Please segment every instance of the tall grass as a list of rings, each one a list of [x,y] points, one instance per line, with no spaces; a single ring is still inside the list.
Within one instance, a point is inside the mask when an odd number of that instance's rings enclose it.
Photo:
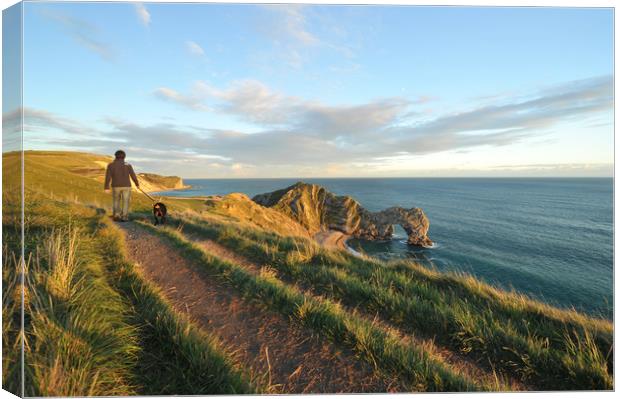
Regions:
[[[257,392],[260,388],[249,383],[247,374],[243,372],[232,362],[225,349],[214,336],[198,328],[186,317],[176,312],[166,300],[159,289],[147,281],[126,258],[122,235],[107,219],[102,219],[99,234],[99,248],[107,264],[114,285],[131,301],[133,309],[132,323],[139,327],[139,357],[135,372],[140,389],[138,393],[142,395],[161,395],[234,394]]]
[[[595,336],[600,333],[598,320],[589,324],[571,315],[565,317],[566,323],[560,322],[561,311],[554,309],[548,318],[542,311],[548,306],[538,305],[538,313],[532,314],[533,301],[522,299],[520,303],[526,303],[524,312],[509,306],[499,290],[489,289],[475,279],[462,277],[464,282],[457,286],[475,288],[480,292],[493,292],[497,298],[466,295],[463,290],[453,291],[450,287],[433,285],[429,278],[423,279],[405,272],[409,270],[424,273],[423,268],[405,264],[407,270],[394,270],[403,267],[402,263],[395,266],[352,257],[344,252],[325,250],[314,243],[300,238],[279,238],[273,235],[244,231],[233,227],[201,222],[193,223],[185,221],[184,230],[215,240],[244,255],[274,267],[292,281],[305,281],[315,291],[338,299],[351,306],[361,306],[367,311],[380,314],[401,328],[437,335],[438,340],[463,353],[474,355],[478,360],[490,359],[497,370],[519,376],[521,380],[540,389],[611,389],[613,383],[609,368],[610,354],[598,348]],[[437,272],[427,272],[424,276],[438,276]]]
[[[228,358],[212,337],[175,312],[164,300],[160,292],[142,279],[125,259],[120,236],[98,211],[76,204],[47,200],[41,195],[33,193],[27,197],[26,243],[25,338],[25,396],[124,396],[140,394],[198,394],[243,393],[255,391]],[[4,228],[3,299],[3,387],[15,393],[21,390],[19,349],[21,288],[19,284],[19,259],[12,250],[19,238],[17,232]]]
[[[414,279],[425,281],[437,288],[450,290],[461,296],[467,296],[485,306],[492,306],[494,311],[509,316],[519,315],[523,321],[521,329],[532,329],[532,323],[544,318],[546,328],[551,323],[559,323],[552,326],[567,326],[571,329],[581,329],[586,328],[597,333],[601,338],[602,348],[605,352],[611,344],[613,332],[612,325],[608,320],[591,317],[570,309],[559,309],[515,292],[510,292],[496,288],[464,273],[452,272],[439,272],[410,261],[398,261],[384,262],[370,257],[353,255],[346,251],[323,249],[313,240],[301,237],[286,237],[271,232],[255,229],[232,223],[222,224],[210,218],[201,217],[191,212],[184,212],[182,221],[193,221],[217,229],[217,234],[233,236],[240,235],[250,240],[271,245],[277,248],[276,254],[303,251],[317,256],[316,260],[324,263],[340,265],[348,267],[355,266],[361,267],[365,273],[373,271],[379,267],[383,269],[388,268]]]
[[[22,374],[21,365],[23,334],[21,323],[23,285],[22,284],[22,272],[23,266],[21,235],[22,231],[21,208],[20,171],[21,161],[19,157],[14,157],[8,161],[3,157],[2,171],[3,175],[2,189],[2,388],[18,396],[23,396],[22,387]]]
[[[245,295],[261,302],[273,309],[294,319],[333,341],[342,343],[355,351],[363,358],[382,372],[388,375],[398,375],[412,391],[451,391],[455,392],[488,389],[492,388],[475,382],[453,370],[439,358],[432,357],[423,348],[404,344],[399,336],[390,331],[375,326],[372,322],[351,313],[332,301],[318,299],[305,295],[293,286],[283,283],[274,276],[266,274],[256,276],[248,272],[242,267],[211,255],[198,246],[185,239],[178,231],[164,228],[158,229],[141,222],[143,227],[167,239],[185,255],[209,273],[232,285]]]
[[[2,368],[2,388],[16,395],[21,396],[22,382],[21,357],[22,343],[21,314],[22,305],[21,296],[22,286],[20,281],[21,275],[21,271],[20,254],[14,252],[11,247],[5,241],[3,248],[2,283]]]
[[[480,307],[487,307],[502,317],[515,319],[515,328],[524,333],[532,332],[538,335],[552,337],[557,335],[558,331],[578,331],[584,338],[586,333],[594,336],[597,344],[604,353],[610,352],[613,345],[613,325],[607,320],[591,317],[570,309],[560,309],[531,299],[525,295],[514,292],[507,292],[486,284],[471,276],[463,273],[443,273],[429,269],[412,262],[395,261],[388,263],[387,267],[405,278],[405,282],[412,280],[424,282],[439,290],[447,291],[455,297],[467,297],[470,302]],[[357,261],[365,270],[373,270],[372,262],[364,261]],[[564,341],[551,340],[551,344],[560,348],[565,348]],[[411,288],[403,284],[397,287],[404,292],[408,292]]]
[[[125,307],[122,298],[108,286],[102,274],[101,265],[95,263],[80,247],[90,239],[82,235],[79,245],[76,236],[81,233],[74,229],[51,230],[43,240],[43,244],[33,256],[26,278],[28,325],[26,329],[26,346],[25,357],[28,364],[25,386],[27,396],[67,396],[130,395],[135,393],[131,371],[136,360],[136,331],[125,320]]]
[[[110,196],[101,191],[101,183],[71,172],[67,164],[76,154],[54,161],[28,153],[26,157],[26,251],[25,331],[20,331],[21,296],[19,247],[20,199],[11,188],[3,191],[3,387],[20,394],[20,336],[24,332],[26,396],[229,393],[262,392],[262,388],[249,383],[242,366],[234,364],[216,339],[175,311],[157,288],[147,282],[126,258],[120,233],[94,210],[82,205],[109,206]],[[454,349],[520,377],[537,389],[610,389],[613,385],[613,329],[611,323],[575,312],[557,309],[517,294],[499,290],[469,276],[437,272],[409,262],[381,262],[368,258],[357,258],[343,251],[328,251],[309,239],[284,237],[232,222],[206,222],[193,214],[187,227],[255,260],[269,264],[290,281],[302,281],[326,297],[335,298],[369,312],[381,313],[402,330],[435,334]],[[353,350],[383,373],[399,376],[411,390],[462,390],[496,389],[464,377],[421,347],[409,347],[396,332],[372,323],[332,301],[306,295],[267,272],[255,277],[239,266],[213,257],[174,232],[159,230],[198,265],[234,285],[241,292]],[[169,199],[171,213],[200,208],[200,200]],[[140,195],[134,197],[134,210],[149,211],[151,203]],[[18,166],[17,158],[3,157],[3,166]],[[20,176],[17,169],[6,176]]]

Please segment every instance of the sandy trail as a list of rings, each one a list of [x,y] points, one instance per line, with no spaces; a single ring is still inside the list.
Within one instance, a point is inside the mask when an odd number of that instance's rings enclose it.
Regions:
[[[321,245],[325,247],[330,248],[346,249],[346,240],[351,237],[339,231],[331,230],[326,230],[315,234],[314,239]]]
[[[232,357],[251,371],[252,375],[270,386],[269,391],[276,393],[386,392],[403,389],[394,382],[388,382],[376,375],[369,365],[357,359],[352,352],[338,348],[309,330],[294,324],[280,314],[243,300],[235,290],[217,281],[206,273],[194,267],[175,249],[159,237],[132,223],[118,224],[124,232],[129,256],[142,271],[144,276],[159,286],[177,311],[188,314],[193,321],[218,337],[233,352]],[[239,258],[221,246],[217,246],[220,251],[216,255],[238,262]]]

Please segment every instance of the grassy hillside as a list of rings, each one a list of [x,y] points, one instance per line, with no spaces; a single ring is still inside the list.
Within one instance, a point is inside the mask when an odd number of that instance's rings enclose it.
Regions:
[[[208,198],[205,202],[201,213],[214,217],[219,216],[222,221],[232,222],[234,224],[248,225],[285,235],[291,236],[310,237],[309,231],[289,216],[274,210],[260,206],[251,200],[247,195],[240,193],[232,193],[221,197],[214,197]]]
[[[606,321],[588,317],[573,311],[563,311],[529,299],[522,295],[497,290],[469,276],[431,271],[413,263],[403,262],[383,263],[372,259],[355,257],[345,252],[323,249],[311,240],[266,234],[257,235],[256,231],[239,229],[232,233],[231,227],[211,220],[184,217],[182,231],[216,240],[232,250],[269,265],[278,271],[280,277],[291,283],[303,284],[316,293],[337,300],[351,308],[362,309],[372,315],[377,314],[391,325],[416,334],[435,335],[437,341],[475,358],[491,362],[497,370],[543,389],[570,389],[578,378],[584,385],[610,386],[611,354],[613,339],[611,324]]]
[[[93,154],[66,152],[25,151],[24,156],[24,162],[26,197],[31,193],[35,193],[64,202],[88,205],[109,210],[111,206],[111,195],[103,191],[103,178],[106,164],[110,162],[112,158]],[[202,201],[191,199],[171,199],[166,201],[175,209],[201,209]],[[151,210],[151,200],[139,192],[133,192],[132,204],[135,210]],[[18,154],[14,153],[3,154],[3,162],[9,167],[19,162]]]
[[[69,180],[79,188],[75,192],[61,191],[64,184],[72,174],[57,165],[45,165],[38,156],[31,160],[26,156],[26,179],[41,185],[30,187],[26,194],[25,253],[26,282],[25,297],[25,396],[76,396],[239,393],[255,391],[241,368],[233,364],[215,336],[199,329],[172,309],[158,289],[143,278],[125,257],[122,238],[101,209],[92,205],[105,198],[90,190],[92,183],[82,176]],[[20,293],[17,246],[19,227],[17,218],[5,212],[3,216],[3,285],[3,336],[4,342],[3,387],[11,392],[20,393],[19,374],[19,343],[18,300]],[[6,170],[12,168],[13,157],[4,158]]]
[[[113,157],[87,153],[55,151],[25,151],[25,160],[29,163],[25,165],[27,171],[29,166],[55,170],[60,169],[73,175],[83,177],[87,177],[91,180],[96,180],[102,187],[105,177],[105,171],[108,164],[113,161]],[[182,179],[176,176],[163,176],[151,173],[137,173],[142,189],[148,192],[153,191],[162,191],[185,188]],[[11,154],[7,157],[16,157],[17,154]]]
[[[611,322],[571,311],[557,309],[513,292],[502,291],[465,275],[436,272],[410,262],[389,262],[353,256],[346,251],[321,247],[302,226],[283,213],[259,206],[241,194],[208,200],[167,198],[172,222],[167,228],[154,228],[147,222],[152,202],[140,194],[134,197],[133,216],[141,232],[165,240],[170,250],[249,303],[257,304],[266,312],[274,312],[361,359],[383,379],[392,381],[400,390],[427,391],[510,390],[572,390],[613,389],[613,328]],[[26,297],[26,396],[188,394],[279,392],[268,379],[236,360],[234,347],[226,346],[219,332],[188,318],[170,303],[164,291],[129,260],[123,233],[109,218],[110,194],[104,193],[94,169],[109,158],[88,154],[29,152],[25,154],[26,197],[25,246],[27,276]],[[20,237],[17,182],[19,159],[16,153],[3,155],[3,252],[3,387],[19,393],[18,367],[20,286],[18,269]]]

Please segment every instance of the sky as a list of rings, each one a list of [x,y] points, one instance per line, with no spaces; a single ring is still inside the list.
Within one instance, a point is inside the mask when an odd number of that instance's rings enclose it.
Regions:
[[[130,3],[32,3],[24,3],[24,54],[23,81],[24,143],[25,149],[59,149],[109,154],[123,148],[137,170],[193,178],[279,177],[584,176],[611,176],[613,172],[613,10],[602,8],[500,8],[466,7],[259,5]],[[17,122],[20,110],[4,108],[5,125]]]

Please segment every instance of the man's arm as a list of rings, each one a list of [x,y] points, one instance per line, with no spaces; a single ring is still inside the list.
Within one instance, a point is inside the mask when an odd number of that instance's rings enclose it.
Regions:
[[[104,190],[109,190],[110,183],[111,177],[110,165],[108,165],[106,169],[106,173],[104,185]]]
[[[130,176],[134,183],[135,183],[136,187],[139,187],[139,182],[135,173],[131,165],[128,165],[129,171]]]

